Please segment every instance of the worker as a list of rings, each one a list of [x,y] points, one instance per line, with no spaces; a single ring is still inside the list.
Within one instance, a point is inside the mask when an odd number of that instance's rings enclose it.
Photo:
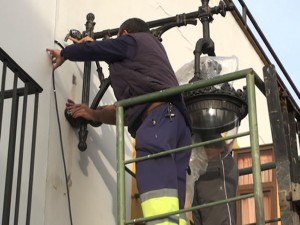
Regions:
[[[121,25],[117,37],[113,39],[94,41],[87,36],[77,43],[68,46],[62,50],[48,48],[47,52],[51,55],[54,69],[62,65],[66,60],[77,61],[106,61],[109,65],[111,83],[116,99],[121,100],[178,86],[178,82],[167,56],[165,49],[158,39],[152,35],[147,24],[139,18],[130,18]],[[140,157],[192,144],[191,137],[190,120],[181,93],[174,96],[162,98],[157,101],[136,105],[125,109],[125,122],[132,137],[136,139],[136,156]],[[148,217],[183,209],[185,200],[186,176],[186,170],[188,166],[191,150],[186,150],[152,159],[136,162],[136,174],[137,184],[142,204],[143,217]],[[116,123],[116,105],[99,106],[95,111],[84,104],[76,104],[73,100],[68,100],[66,106],[73,118],[83,118],[90,121],[112,124]],[[149,225],[156,224],[163,225],[186,224],[185,218],[177,215],[167,217],[149,221]]]
[[[231,154],[225,141],[222,141],[204,145],[204,149],[207,159],[207,167],[205,172],[201,172],[199,177],[194,184],[193,206],[195,206],[236,197],[238,182],[238,167]],[[194,225],[236,225],[236,202],[232,200],[232,202],[199,209],[194,211],[192,216]],[[205,133],[207,134],[194,134],[193,139],[197,139],[202,141],[206,141],[222,137],[221,135]],[[194,170],[197,169],[194,165]]]

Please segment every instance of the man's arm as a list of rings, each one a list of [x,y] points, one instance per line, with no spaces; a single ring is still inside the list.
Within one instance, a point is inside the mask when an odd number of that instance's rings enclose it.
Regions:
[[[96,109],[92,109],[90,108],[85,104],[75,104],[72,100],[68,99],[66,106],[67,109],[70,113],[73,118],[78,118],[80,117],[85,119],[89,121],[97,122],[114,125],[116,124],[116,106],[114,105],[110,105],[100,106]]]
[[[106,105],[104,106],[100,106],[95,110],[95,114],[97,118],[96,118],[95,122],[101,122],[106,124],[115,125],[116,125],[116,106],[114,105]]]
[[[104,61],[108,63],[116,62],[121,61],[127,58],[133,58],[136,53],[136,42],[130,35],[124,35],[115,39],[110,39],[102,41],[90,41],[90,38],[81,39],[78,43],[67,46],[62,50],[47,48],[46,51],[50,54],[54,69],[55,69],[62,65],[65,60],[76,61]]]

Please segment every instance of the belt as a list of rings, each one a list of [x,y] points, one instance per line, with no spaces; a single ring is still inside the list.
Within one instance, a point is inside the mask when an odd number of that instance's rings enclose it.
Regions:
[[[147,108],[146,109],[143,113],[142,116],[142,120],[143,120],[149,115],[152,110],[165,103],[167,102],[152,102],[154,103],[150,104],[151,105]]]

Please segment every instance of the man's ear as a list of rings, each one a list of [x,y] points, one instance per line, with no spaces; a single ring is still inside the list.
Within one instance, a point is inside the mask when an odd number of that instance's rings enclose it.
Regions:
[[[125,29],[122,33],[122,35],[127,35],[128,33],[127,29],[126,31]]]

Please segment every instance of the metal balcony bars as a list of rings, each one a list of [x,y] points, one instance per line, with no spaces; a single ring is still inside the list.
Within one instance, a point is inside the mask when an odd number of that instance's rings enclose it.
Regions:
[[[0,49],[0,59],[2,62],[2,73],[0,99],[0,135],[1,153],[7,153],[6,170],[6,174],[3,178],[5,181],[5,186],[3,203],[2,224],[10,224],[9,222],[11,213],[12,201],[15,200],[14,219],[14,223],[17,224],[19,219],[20,195],[21,191],[27,190],[27,209],[22,210],[26,212],[26,224],[30,225],[31,203],[33,181],[34,163],[35,154],[36,134],[39,96],[43,89],[16,63],[1,47]],[[30,162],[24,162],[24,165],[29,166],[29,175],[21,174],[24,169],[23,164],[23,157],[24,153],[30,156]],[[31,143],[25,143],[25,136],[29,137],[31,131]],[[23,185],[25,177],[27,179],[28,185],[27,189]],[[33,105],[33,111],[27,109],[29,108],[31,102]],[[32,124],[26,124],[27,119],[32,120]],[[11,103],[11,110],[7,107],[4,108],[6,102],[8,107]],[[12,84],[12,90],[8,86],[10,80]],[[15,165],[15,158],[18,159],[18,165]],[[8,118],[10,114],[10,120],[4,120],[4,117]],[[19,110],[19,106],[23,106],[22,111]],[[32,101],[29,95],[33,95]],[[17,172],[14,172],[14,168],[17,168]],[[32,119],[28,117],[32,115]],[[12,196],[14,192],[16,196]],[[1,129],[3,128],[10,128],[8,129]],[[8,137],[8,141],[6,144],[6,141]]]

